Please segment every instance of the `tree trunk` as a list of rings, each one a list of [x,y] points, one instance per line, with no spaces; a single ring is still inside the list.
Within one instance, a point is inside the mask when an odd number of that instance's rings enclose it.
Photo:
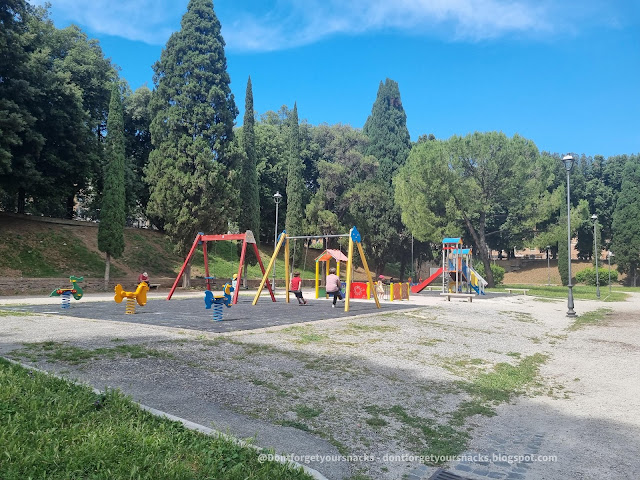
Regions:
[[[110,276],[110,258],[111,258],[109,253],[105,253],[105,268],[104,283],[104,287],[105,291],[108,291]]]
[[[637,267],[634,265],[632,265],[631,268],[631,276],[633,280],[632,281],[632,285],[633,287],[637,287]]]
[[[495,286],[493,275],[491,269],[491,264],[488,252],[488,248],[486,243],[485,230],[485,223],[486,217],[484,212],[481,213],[477,232],[473,226],[469,218],[463,214],[464,220],[467,227],[473,238],[482,260],[485,271],[485,278],[488,284],[487,286],[491,288]]]
[[[190,288],[191,286],[190,280],[191,262],[189,262],[186,267],[183,275],[182,282],[182,287],[185,288]]]
[[[401,259],[400,270],[400,282],[403,282],[405,274],[406,266],[406,260],[403,255]]]
[[[18,190],[17,203],[17,213],[19,214],[23,214],[25,213],[26,193],[24,188],[21,186]]]
[[[66,218],[69,219],[73,219],[75,202],[75,197],[72,195],[67,197],[66,206]]]

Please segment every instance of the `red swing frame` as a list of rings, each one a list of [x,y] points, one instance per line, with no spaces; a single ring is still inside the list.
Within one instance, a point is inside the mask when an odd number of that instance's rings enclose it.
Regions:
[[[166,299],[170,300],[187,266],[194,254],[198,245],[202,244],[203,248],[205,271],[206,284],[207,290],[211,291],[211,284],[210,280],[207,250],[207,242],[212,241],[223,241],[243,240],[237,279],[242,279],[242,271],[246,255],[247,244],[252,244],[257,259],[264,276],[265,269],[261,259],[253,233],[249,229],[245,233],[237,234],[207,235],[202,233],[198,233],[177,277]],[[273,302],[277,302],[268,279],[266,283]],[[239,288],[236,288],[233,295],[232,304],[236,304],[238,296]]]

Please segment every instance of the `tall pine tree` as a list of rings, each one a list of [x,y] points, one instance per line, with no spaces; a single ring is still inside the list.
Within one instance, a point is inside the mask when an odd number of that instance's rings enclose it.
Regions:
[[[123,108],[120,91],[118,86],[115,82],[112,88],[107,124],[106,155],[107,162],[104,179],[104,187],[98,234],[98,248],[105,253],[105,272],[104,283],[107,290],[109,279],[111,257],[116,258],[120,257],[124,250],[125,202],[125,148],[124,131]]]
[[[395,204],[392,180],[398,168],[404,164],[410,151],[410,137],[406,124],[406,115],[402,105],[398,83],[387,78],[384,84],[380,83],[376,99],[373,105],[371,114],[365,123],[363,131],[370,140],[365,153],[378,159],[379,165],[377,176],[378,188],[375,205],[370,211],[374,213],[369,217],[367,227],[363,229],[369,256],[376,267],[376,271],[380,273],[386,262],[393,259],[398,259],[402,262],[406,261],[410,238],[402,223],[400,210]]]
[[[640,266],[640,157],[632,154],[625,165],[621,190],[618,196],[616,207],[613,216],[613,222],[612,226],[613,234],[612,250],[620,272],[628,274],[632,286],[637,286],[637,271]]]
[[[304,166],[300,153],[300,139],[297,107],[297,103],[294,103],[294,107],[289,118],[290,127],[289,158],[286,192],[287,196],[285,229],[289,235],[301,235],[303,226],[304,212],[303,197],[305,185],[303,176]]]
[[[147,211],[150,218],[154,218],[169,235],[182,253],[189,247],[198,232],[215,232],[226,231],[234,201],[234,192],[229,181],[230,161],[226,153],[232,139],[234,122],[238,113],[231,90],[220,24],[214,12],[212,0],[190,0],[181,22],[181,30],[171,35],[159,61],[154,66],[154,80],[156,87],[152,97],[151,106],[154,116],[150,127],[153,147],[146,170],[146,178],[150,186],[150,195]],[[189,271],[184,284],[188,285]]]
[[[258,177],[256,168],[257,160],[255,133],[255,124],[252,87],[251,78],[249,77],[246,88],[245,107],[245,111],[242,132],[244,152],[245,156],[240,167],[239,189],[240,191],[240,205],[238,222],[240,233],[249,230],[254,232],[256,239],[259,238],[260,220],[260,207]]]

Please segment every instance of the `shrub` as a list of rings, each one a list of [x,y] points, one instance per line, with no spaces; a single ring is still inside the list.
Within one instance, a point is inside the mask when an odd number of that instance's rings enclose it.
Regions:
[[[500,285],[503,281],[505,272],[504,268],[500,266],[495,264],[491,264],[491,270],[493,275],[495,286]],[[484,266],[482,262],[476,262],[474,265],[475,270],[482,276],[485,277],[485,271]]]
[[[577,282],[595,286],[596,284],[596,277],[595,268],[590,267],[581,271],[574,276]],[[598,268],[599,282],[602,287],[608,285],[609,276],[609,272],[608,268]],[[614,270],[611,270],[611,281],[615,283],[618,279],[618,272]]]

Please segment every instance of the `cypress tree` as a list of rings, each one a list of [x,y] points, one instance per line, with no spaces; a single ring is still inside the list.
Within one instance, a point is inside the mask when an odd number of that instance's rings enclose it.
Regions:
[[[637,271],[640,264],[640,157],[633,154],[625,164],[621,189],[613,216],[613,222],[612,226],[613,236],[612,249],[619,272],[628,274],[632,286],[637,286]]]
[[[239,189],[240,191],[240,211],[238,221],[240,233],[250,229],[255,235],[257,240],[259,236],[260,222],[260,207],[258,177],[256,168],[257,164],[257,159],[255,135],[255,122],[253,104],[253,98],[251,78],[249,77],[246,89],[245,106],[245,110],[242,133],[245,156],[240,167]]]
[[[287,196],[285,228],[288,234],[298,235],[302,234],[302,230],[304,215],[303,197],[304,189],[304,181],[303,177],[304,165],[301,158],[300,151],[300,139],[297,107],[297,103],[294,103],[294,107],[289,118],[290,129],[289,148],[289,159],[286,192]]]
[[[180,252],[185,253],[198,232],[225,232],[234,202],[234,194],[229,177],[231,160],[227,152],[232,140],[234,120],[238,113],[231,90],[220,24],[214,12],[212,0],[190,0],[181,22],[181,30],[172,34],[159,60],[154,66],[154,81],[156,85],[151,102],[151,108],[154,114],[150,129],[153,147],[145,173],[150,187],[150,197],[147,209],[148,216],[155,219],[170,236]],[[188,286],[189,270],[184,284]]]
[[[376,99],[373,105],[371,114],[365,123],[363,131],[369,139],[369,144],[365,150],[365,154],[374,156],[378,161],[377,179],[379,200],[375,207],[368,210],[373,213],[368,219],[368,225],[362,227],[362,232],[366,237],[368,254],[375,265],[377,274],[381,272],[386,262],[393,259],[398,259],[404,264],[408,255],[409,237],[401,221],[401,211],[394,201],[394,189],[392,183],[396,170],[406,162],[410,149],[410,137],[406,124],[406,115],[402,105],[398,83],[387,78],[384,84],[380,83]]]
[[[387,78],[384,84],[380,82],[376,100],[373,105],[371,114],[365,123],[363,131],[369,138],[370,142],[366,150],[366,154],[375,156],[378,160],[380,165],[378,175],[382,180],[390,185],[395,171],[404,164],[410,150],[410,136],[406,124],[406,114],[402,105],[398,83]]]
[[[116,258],[120,257],[124,250],[125,202],[125,148],[123,110],[121,95],[118,85],[114,83],[112,90],[107,123],[106,154],[106,165],[104,179],[104,187],[98,233],[98,246],[101,252],[105,252],[105,290],[108,287],[111,257]]]

